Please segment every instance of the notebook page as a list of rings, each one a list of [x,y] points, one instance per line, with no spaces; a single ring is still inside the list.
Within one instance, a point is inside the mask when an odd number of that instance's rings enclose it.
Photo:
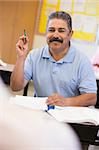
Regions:
[[[47,110],[47,108],[46,101],[47,97],[34,97],[24,96],[16,95],[15,97],[11,97],[9,101],[9,103],[18,105],[24,107],[33,109],[46,110]]]
[[[75,123],[83,123],[87,122],[97,125],[99,125],[99,111],[97,111],[93,109],[91,109],[87,107],[67,107],[64,109],[56,109],[47,111],[50,113],[48,114],[50,114],[57,120],[62,122]]]

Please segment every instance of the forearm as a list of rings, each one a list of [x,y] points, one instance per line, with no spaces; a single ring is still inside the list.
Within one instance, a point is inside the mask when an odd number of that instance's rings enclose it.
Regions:
[[[20,90],[24,88],[24,64],[25,60],[23,58],[19,57],[16,62],[16,64],[13,71],[11,75],[10,81],[10,85],[12,89],[12,90],[16,91]]]
[[[89,106],[97,104],[96,103],[96,98],[97,100],[96,96],[97,98],[96,94],[91,93],[87,93],[77,96],[73,97],[65,98],[57,93],[54,93],[50,96],[49,96],[46,103],[48,104],[46,105],[54,105],[63,107],[70,106]]]
[[[85,93],[87,94],[83,94],[75,97],[66,98],[64,101],[64,105],[67,106],[89,106],[97,104],[96,103],[97,97],[96,99],[96,94],[91,94]]]

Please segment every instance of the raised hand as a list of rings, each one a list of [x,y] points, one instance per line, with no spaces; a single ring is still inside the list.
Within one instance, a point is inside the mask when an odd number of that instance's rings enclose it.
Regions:
[[[23,57],[21,58],[25,59],[29,50],[28,47],[29,40],[27,36],[23,35],[19,38],[19,40],[16,45],[16,49],[18,57]]]

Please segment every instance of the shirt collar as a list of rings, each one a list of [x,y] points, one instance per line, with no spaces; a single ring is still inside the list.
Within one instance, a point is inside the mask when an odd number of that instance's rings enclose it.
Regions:
[[[63,59],[64,62],[71,63],[73,62],[76,52],[74,47],[72,46],[71,45],[67,53]]]
[[[47,44],[44,48],[42,55],[43,58],[47,58],[47,59],[51,57],[50,53],[49,52],[49,48]]]
[[[70,46],[70,47],[67,53],[61,60],[57,61],[57,63],[72,63],[74,59],[76,52],[74,47]],[[43,51],[42,57],[47,59],[54,60],[56,62],[51,56],[49,52],[49,48],[48,45],[46,45]]]

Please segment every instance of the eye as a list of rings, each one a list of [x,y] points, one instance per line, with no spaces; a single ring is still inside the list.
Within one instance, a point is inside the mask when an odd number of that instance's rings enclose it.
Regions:
[[[55,29],[54,28],[50,28],[49,27],[48,32],[55,32]]]
[[[58,31],[59,32],[64,33],[62,32],[66,32],[66,29],[62,28],[59,28]]]

